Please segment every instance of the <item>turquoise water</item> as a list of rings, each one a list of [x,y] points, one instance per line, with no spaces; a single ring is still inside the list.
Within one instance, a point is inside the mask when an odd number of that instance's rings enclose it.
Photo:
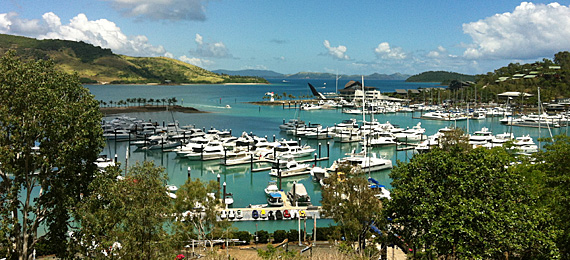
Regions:
[[[270,138],[292,138],[280,132],[278,128],[282,121],[298,116],[306,122],[319,123],[325,126],[340,122],[344,119],[355,118],[361,120],[362,116],[342,114],[340,110],[324,110],[302,111],[291,109],[284,109],[280,106],[257,106],[245,102],[260,101],[266,92],[285,93],[297,96],[310,94],[307,82],[317,87],[327,86],[318,90],[324,92],[335,92],[335,81],[311,80],[292,80],[284,84],[280,80],[268,85],[199,85],[177,86],[119,85],[87,86],[98,100],[117,102],[129,98],[149,98],[158,99],[175,97],[184,106],[189,106],[212,113],[189,114],[176,112],[130,113],[129,116],[161,123],[176,120],[182,125],[191,124],[201,128],[231,129],[235,137],[245,131]],[[130,146],[129,165],[136,161],[151,160],[165,168],[170,179],[170,184],[180,186],[187,180],[187,168],[191,167],[191,176],[205,181],[216,180],[216,176],[220,174],[222,181],[227,183],[227,191],[234,194],[234,207],[245,207],[250,204],[266,204],[263,190],[271,178],[267,171],[250,173],[249,165],[228,167],[212,162],[198,162],[178,158],[174,152],[147,151],[137,151],[135,146]],[[448,126],[449,122],[412,119],[412,113],[374,115],[382,123],[388,121],[401,127],[411,127],[421,121],[428,135],[434,134],[438,129]],[[315,149],[321,143],[321,156],[327,156],[327,142],[330,142],[329,149],[331,160],[316,162],[320,166],[330,166],[334,160],[353,149],[360,149],[358,144],[340,144],[324,140],[307,142]],[[297,228],[297,221],[257,221],[255,222],[237,222],[233,224],[241,230],[255,231],[257,222],[259,230],[273,231],[280,229],[288,230]],[[320,205],[321,192],[320,187],[309,175],[305,177],[283,179],[283,189],[288,192],[294,180],[304,184],[315,205]],[[365,81],[366,85],[376,87],[383,92],[391,92],[395,89],[414,89],[420,87],[432,87],[434,84],[416,83],[412,84],[401,81]],[[495,133],[509,132],[508,127],[500,124],[498,118],[489,118],[485,120],[469,121],[470,132],[486,127]],[[397,160],[406,161],[413,155],[411,151],[396,152],[394,147],[371,149],[376,153],[392,160],[395,166]],[[104,153],[110,156],[118,155],[118,159],[124,164],[128,143],[108,141]],[[512,129],[516,137],[527,133],[537,139],[539,129],[516,127]],[[389,170],[371,174],[380,183],[390,188]],[[332,222],[328,220],[319,220],[317,226],[325,226]],[[567,128],[553,129],[553,134],[565,132]],[[457,123],[457,127],[466,128],[467,121]],[[339,90],[349,80],[339,80]],[[307,229],[312,230],[313,223],[310,219],[307,224]],[[549,131],[542,129],[541,136],[545,137]],[[231,109],[224,108],[229,104]]]

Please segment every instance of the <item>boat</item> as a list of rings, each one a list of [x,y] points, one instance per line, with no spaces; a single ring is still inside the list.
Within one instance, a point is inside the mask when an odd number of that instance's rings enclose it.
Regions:
[[[311,205],[311,202],[310,197],[307,192],[305,186],[301,183],[294,182],[291,189],[287,194],[287,195],[289,199],[292,203],[295,202],[299,205],[306,206]]]
[[[395,138],[400,141],[404,141],[411,142],[421,141],[425,138],[424,134],[426,129],[421,127],[421,122],[417,122],[419,123],[413,127],[394,134]]]
[[[107,167],[110,166],[115,166],[115,163],[113,159],[107,157],[107,155],[100,155],[95,161],[94,163],[97,165],[98,169],[103,170]]]
[[[224,196],[224,204],[228,206],[233,204],[234,203],[233,194],[231,193],[226,193]]]
[[[370,172],[383,170],[387,169],[391,169],[393,166],[391,160],[383,158],[377,158],[374,152],[371,156],[363,155],[356,154],[348,157],[341,158],[335,161],[331,167],[332,169],[337,168],[341,164],[346,163],[352,166],[356,167],[360,167],[363,171]]]
[[[491,141],[484,145],[483,146],[490,149],[490,148],[497,147],[502,147],[505,143],[514,139],[514,135],[512,133],[508,133],[504,132],[505,133],[495,135],[491,140]]]
[[[267,198],[267,202],[269,206],[277,206],[275,207],[283,206],[284,204],[281,194],[282,193],[276,192],[271,192],[273,193],[269,193],[269,197]]]
[[[287,121],[288,122],[283,121],[283,124],[279,126],[279,128],[281,131],[285,131],[297,128],[300,128],[305,126],[305,122],[301,120],[297,119],[291,119]]]
[[[236,153],[232,153],[231,157],[228,156],[224,161],[225,166],[232,166],[245,164],[249,164],[253,162],[257,162],[258,160],[253,151],[241,151]]]
[[[162,139],[155,139],[148,142],[147,146],[140,147],[140,149],[145,150],[152,150],[163,149],[161,150],[175,148],[181,145],[181,142],[177,141],[168,140]]]
[[[484,127],[480,130],[476,131],[471,135],[469,137],[469,144],[471,144],[475,146],[481,146],[486,144],[491,141],[494,137],[492,133],[493,132],[490,132],[488,128]]]
[[[374,196],[379,199],[384,198],[391,199],[390,192],[391,191],[387,190],[385,186],[380,184],[379,183],[378,181],[371,177],[369,177],[368,180],[369,183],[370,181],[369,188],[377,191],[379,192]]]
[[[277,182],[274,180],[270,180],[267,186],[264,190],[267,196],[269,197],[271,193],[278,193],[279,191],[279,187],[278,189]]]
[[[534,142],[532,138],[528,135],[523,135],[525,136],[516,137],[511,148],[512,149],[518,151],[515,153],[520,154],[527,154],[534,153],[538,152],[538,147]]]
[[[287,161],[286,166],[284,169],[280,169],[280,167],[275,168],[270,171],[269,175],[271,176],[284,178],[289,177],[308,174],[310,173],[310,164],[300,164],[295,160],[291,158]]]
[[[220,143],[216,141],[217,142],[210,142],[208,145],[204,147],[202,151],[198,152],[193,152],[185,154],[185,157],[189,159],[190,160],[203,160],[201,161],[220,159],[234,155],[234,153],[230,151],[226,151],[224,148]]]

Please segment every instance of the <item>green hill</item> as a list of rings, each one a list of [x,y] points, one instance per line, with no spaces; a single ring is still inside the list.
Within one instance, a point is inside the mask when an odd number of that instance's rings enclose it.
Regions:
[[[40,40],[18,36],[0,34],[0,56],[9,50],[14,50],[17,55],[25,59],[53,59],[57,68],[69,73],[77,73],[85,83],[112,83],[123,84],[134,83],[138,84],[153,83],[162,84],[166,83],[175,84],[202,83],[202,84],[217,83],[268,83],[265,79],[254,77],[247,77],[224,75],[220,75],[193,65],[169,58],[163,57],[133,57],[115,54],[109,49],[105,49],[82,42],[59,40]]]
[[[425,72],[409,77],[405,82],[433,82],[440,83],[443,85],[448,85],[452,80],[463,81],[474,81],[476,80],[475,76],[471,75],[467,75],[453,72],[441,71],[429,71]]]

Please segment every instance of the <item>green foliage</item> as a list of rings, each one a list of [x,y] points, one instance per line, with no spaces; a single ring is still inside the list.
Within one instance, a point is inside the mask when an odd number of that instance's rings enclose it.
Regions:
[[[449,84],[452,80],[465,81],[475,81],[475,76],[471,75],[467,75],[453,72],[441,71],[428,71],[409,77],[405,82],[439,82],[443,84]]]
[[[286,252],[286,250],[280,247],[281,248],[275,248],[273,245],[269,244],[266,250],[260,249],[257,250],[258,254],[258,256],[262,258],[263,259],[294,259],[297,257],[297,253],[294,251],[290,251]]]
[[[534,185],[532,190],[540,199],[541,205],[550,215],[554,221],[554,224],[560,231],[556,240],[560,252],[563,259],[570,259],[570,216],[567,212],[570,207],[570,164],[568,158],[570,158],[570,137],[564,135],[554,136],[553,142],[544,145],[544,151],[540,151],[534,155],[535,161],[543,163],[528,164],[524,165],[524,169],[525,177]]]
[[[270,237],[268,232],[264,230],[258,230],[257,233],[258,243],[268,243]]]
[[[339,227],[337,226],[330,226],[328,227],[323,227],[317,228],[317,240],[319,241],[336,240],[340,240],[341,238],[339,231]]]
[[[98,108],[98,103],[89,92],[79,82],[78,77],[59,72],[50,61],[32,61],[24,62],[14,56],[14,52],[7,52],[0,60],[0,207],[1,231],[7,231],[13,243],[15,257],[28,257],[38,240],[37,230],[40,225],[46,227],[48,239],[57,245],[55,249],[60,257],[66,256],[67,231],[70,224],[70,210],[78,201],[81,193],[85,191],[96,170],[94,163],[103,145],[100,125],[101,115]],[[38,150],[32,149],[36,145],[40,146]]]
[[[378,192],[369,188],[367,179],[366,179],[362,170],[358,168],[351,168],[350,165],[341,165],[338,170],[325,180],[327,187],[322,190],[322,213],[326,216],[331,217],[342,227],[347,241],[357,241],[359,250],[364,250],[366,246],[366,240],[370,235],[370,223],[382,223],[382,202],[378,200],[375,196]]]
[[[236,231],[238,232],[233,232],[235,233],[231,236],[235,238],[236,238],[241,241],[244,241],[246,245],[247,244],[251,244],[250,243],[252,239],[252,235],[250,232],[246,231]]]
[[[164,184],[168,178],[163,168],[156,168],[152,162],[146,162],[142,164],[138,163],[125,172],[123,177],[118,178],[122,173],[119,167],[109,167],[89,185],[90,192],[79,205],[75,218],[80,222],[81,226],[78,230],[77,245],[85,254],[97,257],[103,257],[102,248],[112,248],[108,253],[121,257],[131,259],[155,259],[165,255],[168,251],[169,246],[167,229],[171,220],[171,202]]]
[[[287,239],[287,231],[283,230],[275,230],[273,234],[273,239],[274,243],[279,243]]]
[[[570,53],[567,51],[556,53],[554,57],[554,62],[548,59],[528,64],[511,63],[504,67],[502,67],[486,74],[477,76],[477,87],[482,89],[485,85],[485,90],[495,94],[498,94],[507,91],[517,91],[535,95],[527,100],[528,104],[537,104],[537,87],[541,87],[541,96],[543,101],[548,101],[564,97],[569,97],[570,89]],[[537,77],[531,78],[513,79],[514,74],[519,74],[530,75],[531,71]],[[501,76],[507,78],[507,80],[500,80]],[[559,70],[551,66],[560,66]]]
[[[386,217],[393,218],[393,225],[400,228],[393,231],[401,236],[403,243],[416,250],[425,250],[426,254],[438,257],[451,257],[465,259],[486,258],[491,259],[502,258],[506,254],[510,256],[519,256],[526,259],[532,258],[549,259],[559,255],[553,241],[555,232],[545,211],[536,208],[536,201],[523,177],[515,172],[513,167],[508,167],[513,159],[504,149],[498,148],[490,150],[479,148],[468,151],[457,152],[437,149],[429,153],[416,155],[409,163],[398,165],[390,175],[393,180],[392,200],[387,204]]]
[[[287,238],[288,238],[290,242],[294,242],[299,241],[299,231],[296,229],[292,229],[287,232]]]
[[[174,238],[177,242],[177,244],[181,244],[192,239],[209,240],[225,236],[225,233],[231,224],[227,221],[216,221],[217,213],[216,208],[222,206],[221,201],[215,198],[219,198],[219,184],[215,181],[211,181],[207,183],[203,183],[200,179],[187,179],[186,183],[177,191],[177,197],[174,204],[174,211],[178,220],[174,224]]]

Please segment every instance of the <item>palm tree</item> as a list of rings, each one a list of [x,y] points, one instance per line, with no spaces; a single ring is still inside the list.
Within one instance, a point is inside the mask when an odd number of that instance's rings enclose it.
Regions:
[[[152,98],[151,97],[148,101],[151,105],[151,107],[154,103],[156,101]]]

